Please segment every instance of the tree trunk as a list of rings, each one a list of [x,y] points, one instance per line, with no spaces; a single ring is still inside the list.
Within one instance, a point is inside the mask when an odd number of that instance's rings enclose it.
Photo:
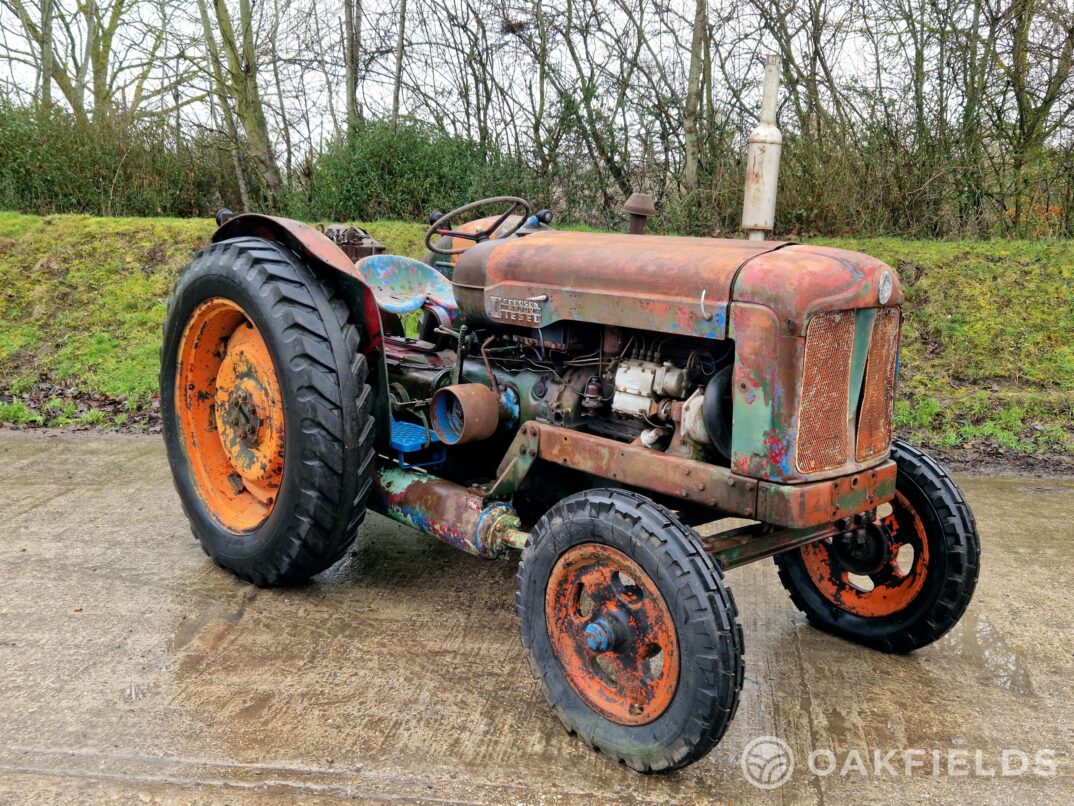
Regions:
[[[360,41],[363,10],[361,0],[344,0],[344,54],[345,76],[346,112],[348,132],[352,132],[360,121],[362,113],[358,99],[359,74],[360,70]]]
[[[404,47],[405,35],[406,0],[400,0],[400,7],[398,19],[397,36],[395,55],[395,64],[392,101],[391,121],[392,127],[396,128],[398,124]]]
[[[53,0],[41,0],[41,106],[46,110],[51,107],[52,101],[51,93],[53,77],[53,17],[54,9]]]
[[[243,211],[249,212],[254,209],[241,152],[241,139],[232,109],[219,52],[208,14],[205,0],[198,0],[199,15],[206,44],[209,63],[209,71],[214,83],[214,94],[220,101],[223,119],[229,136],[232,142],[231,153]]]
[[[266,206],[273,211],[277,208],[282,192],[282,181],[273,150],[266,117],[257,80],[257,68],[253,29],[253,12],[250,0],[239,0],[239,19],[242,35],[241,40],[236,37],[233,22],[224,0],[214,0],[214,10],[221,37],[221,45],[228,64],[228,80],[226,86],[235,104],[235,114],[246,136],[246,143],[260,170],[264,186]]]
[[[707,18],[707,0],[696,0],[690,56],[685,110],[683,115],[685,152],[684,183],[687,193],[692,193],[697,187],[699,155],[698,117],[700,81],[704,51],[704,42]]]

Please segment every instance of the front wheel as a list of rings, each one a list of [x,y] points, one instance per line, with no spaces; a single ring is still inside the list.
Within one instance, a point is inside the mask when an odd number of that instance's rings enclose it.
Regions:
[[[742,635],[734,602],[718,568],[703,549],[696,535],[664,508],[635,493],[612,489],[598,489],[576,494],[555,505],[537,524],[519,564],[517,602],[522,637],[534,675],[541,680],[544,694],[565,727],[591,747],[636,770],[650,772],[677,769],[701,758],[720,740],[735,712],[743,680]]]
[[[877,519],[867,526],[776,556],[779,576],[791,599],[815,627],[870,647],[889,652],[909,652],[939,639],[960,620],[972,597],[978,576],[980,548],[975,520],[959,488],[937,463],[924,452],[897,439],[892,444],[892,457],[897,465],[895,499],[879,510]]]
[[[243,579],[261,586],[293,583],[318,573],[338,561],[352,541],[364,512],[374,460],[371,400],[366,361],[359,349],[359,329],[343,299],[290,250],[258,238],[238,238],[211,245],[198,254],[182,275],[169,302],[162,347],[160,385],[164,436],[176,488],[195,535],[210,558]]]

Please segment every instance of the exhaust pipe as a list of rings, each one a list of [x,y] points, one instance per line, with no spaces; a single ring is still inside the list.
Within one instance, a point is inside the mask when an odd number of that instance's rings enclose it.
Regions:
[[[628,233],[633,234],[642,234],[646,232],[648,218],[655,215],[656,211],[653,197],[649,194],[635,192],[631,195],[624,205],[623,210],[628,216]]]
[[[427,473],[388,465],[377,467],[374,472],[373,508],[385,516],[435,537],[468,553],[482,557],[497,557],[509,548],[523,549],[529,534],[521,529],[520,521],[514,509],[506,503],[487,501],[470,489]]]
[[[776,117],[781,61],[777,55],[767,56],[759,124],[749,136],[742,222],[742,229],[747,232],[749,240],[765,240],[774,228],[774,221],[782,138],[776,123]]]

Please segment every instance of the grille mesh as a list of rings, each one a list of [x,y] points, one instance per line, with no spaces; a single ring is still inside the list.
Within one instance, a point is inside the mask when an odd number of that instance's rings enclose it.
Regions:
[[[886,308],[878,311],[874,323],[864,382],[864,394],[859,419],[856,444],[856,460],[862,461],[876,457],[886,451],[890,445],[896,362],[898,352],[900,313],[898,308]]]
[[[855,334],[856,319],[853,311],[823,313],[812,319],[807,329],[799,420],[799,435],[795,462],[800,472],[812,473],[843,466],[848,459],[848,411],[850,367]]]

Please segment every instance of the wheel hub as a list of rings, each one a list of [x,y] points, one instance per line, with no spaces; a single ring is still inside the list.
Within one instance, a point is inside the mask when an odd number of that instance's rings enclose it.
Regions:
[[[193,310],[180,342],[176,379],[177,416],[196,491],[211,515],[227,530],[238,534],[255,528],[270,515],[282,480],[284,457],[284,410],[275,367],[264,338],[241,307],[226,298],[210,298]]]
[[[256,329],[248,323],[236,330],[227,341],[225,354],[216,377],[215,409],[217,426],[222,444],[230,462],[245,484],[263,485],[279,475],[282,468],[282,404],[271,358],[264,341]]]
[[[559,558],[548,579],[545,596],[545,619],[551,646],[572,688],[587,705],[610,720],[625,725],[641,725],[653,721],[669,707],[678,683],[679,671],[678,637],[672,616],[653,579],[625,553],[604,544],[588,543],[572,547]]]
[[[854,529],[834,537],[831,546],[833,559],[850,573],[861,575],[866,575],[877,572],[889,558],[891,542],[886,528],[880,523],[872,523],[867,526]]]
[[[610,621],[603,618],[599,618],[586,627],[584,632],[589,649],[596,653],[601,653],[613,650],[620,644],[620,638],[614,626],[614,619]]]
[[[928,538],[922,520],[902,493],[897,492],[891,504],[891,512],[864,526],[806,546],[801,549],[803,564],[814,586],[824,598],[846,612],[868,618],[885,618],[905,610],[924,588],[929,562]]]
[[[261,420],[253,403],[252,395],[243,389],[229,394],[224,408],[224,412],[221,419],[237,436],[243,446],[252,447],[256,445],[261,427]]]

